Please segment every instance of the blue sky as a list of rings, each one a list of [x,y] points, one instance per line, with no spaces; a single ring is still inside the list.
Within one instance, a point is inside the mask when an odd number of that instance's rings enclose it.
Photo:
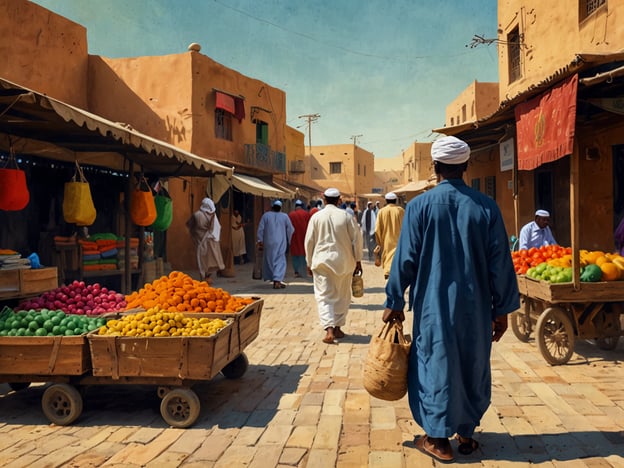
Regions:
[[[495,39],[497,27],[497,0],[297,0],[33,0],[38,4],[86,27],[88,32],[89,53],[109,57],[127,57],[181,53],[194,41],[202,46],[202,53],[230,68],[284,90],[287,96],[287,124],[305,133],[305,145],[309,144],[304,115],[320,113],[320,118],[312,124],[312,145],[343,144],[357,142],[358,146],[374,153],[377,158],[397,156],[414,141],[431,141],[437,136],[430,131],[444,125],[446,105],[455,98],[473,81],[489,82],[498,80],[496,45],[469,46],[474,34]]]

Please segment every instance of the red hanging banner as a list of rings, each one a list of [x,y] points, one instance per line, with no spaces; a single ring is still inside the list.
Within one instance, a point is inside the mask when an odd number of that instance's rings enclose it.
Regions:
[[[576,74],[541,95],[515,107],[515,113],[517,133],[518,165],[518,170],[532,170],[543,164],[554,161],[572,153],[575,133],[576,105],[578,82],[578,76]]]

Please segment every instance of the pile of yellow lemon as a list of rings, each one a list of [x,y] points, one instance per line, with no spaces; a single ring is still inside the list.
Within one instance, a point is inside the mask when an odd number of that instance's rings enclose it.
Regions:
[[[212,336],[228,325],[227,321],[219,318],[195,317],[188,317],[181,313],[174,313],[162,310],[158,307],[153,307],[144,312],[124,316],[119,319],[112,319],[99,329],[98,335],[156,337],[185,336]]]

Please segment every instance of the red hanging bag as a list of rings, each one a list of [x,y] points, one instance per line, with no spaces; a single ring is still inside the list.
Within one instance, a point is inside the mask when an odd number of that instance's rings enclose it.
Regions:
[[[19,169],[14,153],[11,148],[10,154],[5,167],[0,169],[0,210],[11,211],[19,211],[25,208],[29,204],[30,196],[27,184],[25,171]]]

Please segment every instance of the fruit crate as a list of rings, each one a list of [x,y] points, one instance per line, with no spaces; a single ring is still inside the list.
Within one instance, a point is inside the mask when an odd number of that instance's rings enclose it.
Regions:
[[[216,375],[231,361],[239,355],[233,341],[234,320],[229,320],[228,325],[212,336],[146,337],[135,337],[100,335],[95,331],[87,335],[92,365],[92,374],[96,377],[109,377],[116,381],[128,378],[155,378],[189,380],[210,380]]]
[[[69,376],[81,376],[90,370],[90,358],[89,349],[85,335],[79,336],[64,336],[24,337],[14,336],[0,337],[0,381],[5,380],[3,376],[17,375],[46,376],[60,375]]]
[[[221,318],[234,318],[234,334],[233,332],[234,347],[238,347],[241,353],[250,343],[256,339],[259,333],[261,313],[264,300],[253,296],[254,302],[248,305],[243,309],[236,313],[221,313],[199,314],[193,314],[197,315]]]
[[[624,301],[624,281],[581,282],[577,290],[572,283],[550,283],[546,281],[533,279],[524,275],[518,275],[517,280],[520,294],[536,299],[540,299],[549,303],[560,303],[564,302],[573,303],[598,302],[620,302]]]

